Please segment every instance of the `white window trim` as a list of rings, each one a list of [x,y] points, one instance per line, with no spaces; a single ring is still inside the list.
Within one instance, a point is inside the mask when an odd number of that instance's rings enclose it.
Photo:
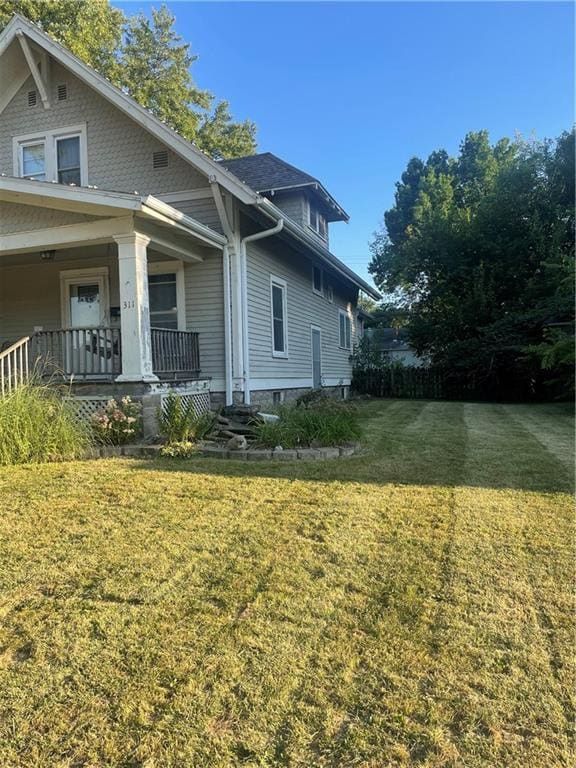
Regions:
[[[349,314],[346,310],[340,309],[339,308],[338,326],[338,330],[339,348],[344,350],[351,351],[352,347],[352,322],[351,318]],[[349,322],[350,328],[350,343],[348,346],[344,346],[341,344],[340,323],[340,319],[343,315]],[[344,338],[345,343],[347,338]],[[343,335],[346,336],[346,333]],[[345,326],[346,329],[346,323]]]
[[[101,292],[102,302],[102,312],[101,327],[107,327],[110,325],[109,312],[110,303],[109,296],[109,272],[108,267],[95,267],[86,269],[64,270],[59,272],[60,280],[61,316],[63,330],[70,328],[70,311],[69,290],[71,285],[81,282],[94,282],[99,284]]]
[[[271,331],[271,340],[272,358],[288,359],[288,324],[287,301],[287,281],[272,274],[270,276],[270,309]],[[274,347],[274,327],[273,298],[272,293],[273,285],[282,289],[283,305],[283,325],[284,347],[284,351],[277,351]]]
[[[312,386],[314,386],[314,366],[313,343],[313,331],[319,332],[320,338],[320,386],[324,387],[324,381],[323,372],[324,368],[323,351],[323,337],[322,328],[314,324],[310,324],[311,362]]]
[[[323,296],[324,280],[324,276],[323,271],[320,267],[316,265],[312,265],[312,289],[313,293],[319,296]],[[320,274],[320,290],[316,289],[314,282],[314,273],[317,268]]]
[[[148,274],[154,275],[158,274],[175,273],[176,277],[177,320],[179,331],[187,330],[186,323],[185,290],[185,280],[184,265],[182,261],[176,259],[172,261],[148,262]]]
[[[87,154],[86,123],[71,126],[13,137],[13,170],[14,176],[22,178],[23,160],[23,148],[31,144],[44,142],[45,148],[45,177],[47,182],[57,182],[58,176],[56,148],[58,139],[67,138],[78,136],[80,140],[80,173],[81,179],[80,186],[86,186],[88,182],[88,163]]]

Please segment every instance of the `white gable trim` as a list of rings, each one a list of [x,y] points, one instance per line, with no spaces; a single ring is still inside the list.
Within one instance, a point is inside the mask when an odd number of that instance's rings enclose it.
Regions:
[[[134,100],[76,57],[32,23],[16,13],[0,35],[0,57],[17,36],[24,34],[37,45],[120,110],[210,179],[214,179],[245,204],[253,204],[260,201],[261,197],[189,142],[184,139]]]

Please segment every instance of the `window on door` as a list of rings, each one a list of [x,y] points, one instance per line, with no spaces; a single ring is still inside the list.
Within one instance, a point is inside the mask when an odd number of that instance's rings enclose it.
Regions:
[[[175,272],[160,274],[152,274],[148,276],[149,290],[150,316],[151,327],[178,330],[177,280],[177,276]]]

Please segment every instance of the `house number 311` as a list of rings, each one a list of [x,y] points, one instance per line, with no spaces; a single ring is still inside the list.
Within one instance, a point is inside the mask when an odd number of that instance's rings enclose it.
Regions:
[[[135,306],[135,301],[133,300],[129,300],[131,301],[124,301],[123,304],[123,308],[125,309],[134,308]]]

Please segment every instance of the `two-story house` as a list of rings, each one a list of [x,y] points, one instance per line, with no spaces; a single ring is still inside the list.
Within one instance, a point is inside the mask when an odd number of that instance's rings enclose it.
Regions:
[[[30,22],[16,14],[0,36],[0,353],[4,377],[17,375],[26,349],[29,357],[73,380],[75,395],[87,399],[87,410],[110,393],[157,397],[171,387],[214,403],[278,401],[312,387],[333,388],[345,397],[351,378],[350,357],[357,331],[357,300],[359,289],[376,298],[379,294],[329,251],[329,223],[346,220],[348,216],[320,182],[269,153],[221,162],[213,161]],[[5,353],[23,338],[19,353]]]

